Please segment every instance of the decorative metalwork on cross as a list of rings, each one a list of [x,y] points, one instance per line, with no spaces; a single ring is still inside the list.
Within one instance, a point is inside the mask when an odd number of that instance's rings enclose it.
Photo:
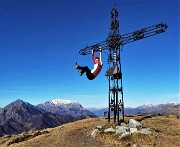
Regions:
[[[114,7],[111,11],[111,20],[110,31],[106,40],[102,42],[100,42],[94,45],[89,46],[85,46],[85,48],[81,49],[80,48],[79,54],[82,55],[86,55],[91,54],[91,51],[94,50],[94,52],[99,51],[99,46],[103,50],[107,50],[109,51],[108,60],[109,68],[105,74],[108,78],[108,83],[109,87],[108,94],[108,110],[107,115],[108,122],[110,122],[112,114],[113,114],[113,118],[115,123],[116,121],[119,125],[121,121],[124,121],[124,104],[122,75],[121,64],[121,47],[126,44],[139,40],[152,36],[165,32],[167,28],[167,24],[161,22],[161,23],[148,27],[129,33],[122,35],[120,35],[119,29],[118,12],[116,8],[116,2],[114,6]],[[122,119],[120,119],[120,112],[122,115]]]

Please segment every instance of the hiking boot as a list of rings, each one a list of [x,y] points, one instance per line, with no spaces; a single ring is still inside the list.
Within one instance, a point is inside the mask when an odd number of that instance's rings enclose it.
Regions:
[[[82,75],[82,70],[78,69],[78,72],[81,77]]]
[[[74,68],[77,69],[78,67],[77,61],[74,65]]]

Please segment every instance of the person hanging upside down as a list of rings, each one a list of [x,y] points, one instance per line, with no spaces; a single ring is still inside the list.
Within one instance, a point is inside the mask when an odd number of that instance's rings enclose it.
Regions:
[[[100,72],[102,68],[102,64],[103,65],[101,60],[101,56],[102,52],[101,47],[100,49],[99,56],[95,58],[94,57],[94,50],[92,50],[92,59],[94,63],[94,67],[91,71],[87,66],[82,67],[84,66],[79,66],[77,63],[77,61],[74,66],[75,68],[76,70],[77,68],[78,72],[80,75],[81,77],[86,71],[86,75],[89,80],[93,80]]]

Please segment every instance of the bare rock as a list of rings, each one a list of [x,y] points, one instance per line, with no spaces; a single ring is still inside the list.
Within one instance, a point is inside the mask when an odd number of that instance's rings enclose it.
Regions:
[[[128,124],[130,128],[137,128],[137,130],[140,130],[142,127],[142,125],[140,124],[141,123],[133,119],[130,119],[129,122],[129,124]]]

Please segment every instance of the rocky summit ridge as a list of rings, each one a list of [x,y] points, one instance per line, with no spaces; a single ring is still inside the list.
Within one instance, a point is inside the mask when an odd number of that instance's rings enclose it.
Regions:
[[[25,131],[34,130],[40,130],[42,129],[55,127],[69,122],[73,122],[82,119],[91,117],[95,117],[95,115],[87,110],[83,108],[83,107],[76,103],[77,107],[69,103],[65,105],[61,105],[61,107],[54,105],[46,105],[35,106],[29,103],[19,99],[15,101],[0,109],[0,136],[7,134],[11,135],[14,134],[18,134]],[[49,110],[63,110],[61,111],[47,111]],[[78,115],[73,115],[78,112],[79,112]],[[43,106],[44,109],[43,109],[39,106]]]

